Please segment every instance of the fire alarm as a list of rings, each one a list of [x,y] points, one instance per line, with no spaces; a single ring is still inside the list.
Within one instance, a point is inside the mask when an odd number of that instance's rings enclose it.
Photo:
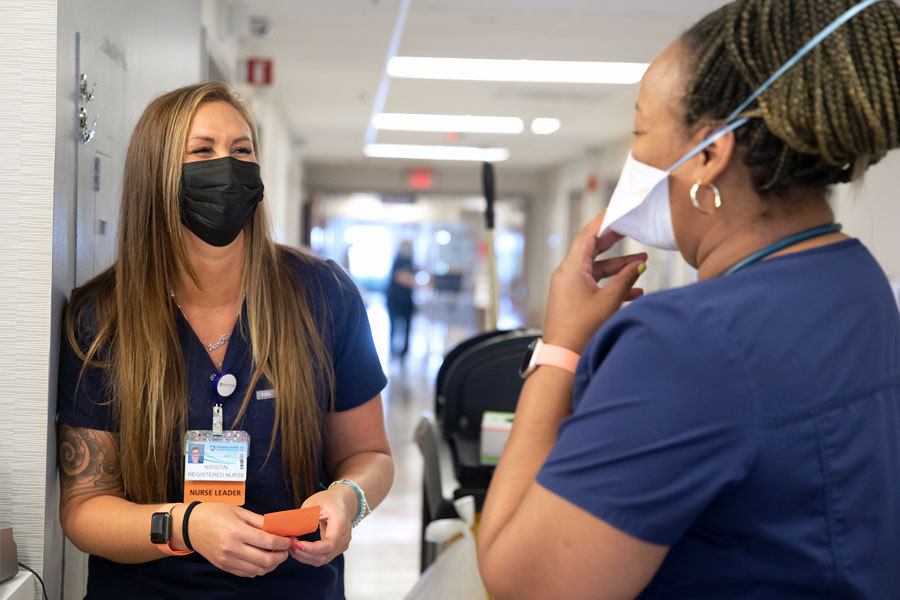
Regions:
[[[249,58],[246,62],[246,82],[251,85],[262,86],[267,86],[272,84],[272,59],[268,58]]]

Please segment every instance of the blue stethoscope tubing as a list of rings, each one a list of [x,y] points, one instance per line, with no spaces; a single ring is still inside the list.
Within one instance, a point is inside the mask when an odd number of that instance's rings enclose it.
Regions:
[[[785,248],[804,241],[832,233],[838,232],[842,229],[842,225],[837,223],[832,223],[800,232],[785,238],[758,251],[745,258],[730,268],[723,276],[727,276],[735,273]]]

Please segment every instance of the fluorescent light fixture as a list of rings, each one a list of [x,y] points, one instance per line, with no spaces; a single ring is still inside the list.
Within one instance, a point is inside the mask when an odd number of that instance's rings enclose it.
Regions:
[[[445,230],[440,230],[436,232],[434,237],[436,242],[440,245],[446,245],[450,243],[452,237],[449,231]]]
[[[560,127],[560,120],[555,118],[534,118],[531,123],[531,130],[534,134],[541,135],[547,135],[556,132]]]
[[[382,113],[375,115],[372,119],[372,125],[379,130],[393,130],[439,132],[496,133],[505,134],[520,134],[524,129],[524,124],[521,118],[515,117],[506,117],[459,115],[414,114],[402,113]]]
[[[421,160],[447,160],[489,162],[501,162],[507,160],[510,154],[508,148],[487,148],[456,146],[425,145],[389,144],[374,143],[365,145],[363,149],[364,154],[369,157],[414,159]]]
[[[464,80],[477,81],[527,82],[613,84],[633,84],[640,81],[649,63],[566,61],[480,59],[415,57],[395,57],[388,62],[387,72],[391,77],[400,78]]]

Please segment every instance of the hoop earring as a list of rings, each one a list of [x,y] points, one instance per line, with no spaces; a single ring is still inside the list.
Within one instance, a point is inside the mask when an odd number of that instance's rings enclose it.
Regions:
[[[690,190],[690,197],[693,205],[701,214],[709,215],[713,214],[715,210],[721,207],[721,194],[717,187],[713,183],[703,184],[699,181],[694,184]],[[711,188],[715,195],[714,202],[714,210],[707,210],[700,206],[697,197],[697,193],[704,184]]]

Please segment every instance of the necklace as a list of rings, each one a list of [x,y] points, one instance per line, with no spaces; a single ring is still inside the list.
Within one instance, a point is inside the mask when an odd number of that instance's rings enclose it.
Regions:
[[[209,352],[211,352],[217,349],[223,345],[230,340],[231,336],[230,334],[222,334],[217,342],[212,344],[207,344],[206,347]]]
[[[217,342],[208,344],[205,344],[207,351],[211,353],[222,346],[231,339],[231,333],[224,333],[219,338]],[[186,320],[187,320],[187,316],[175,297],[174,291],[170,289],[170,296],[172,300],[176,305]]]

